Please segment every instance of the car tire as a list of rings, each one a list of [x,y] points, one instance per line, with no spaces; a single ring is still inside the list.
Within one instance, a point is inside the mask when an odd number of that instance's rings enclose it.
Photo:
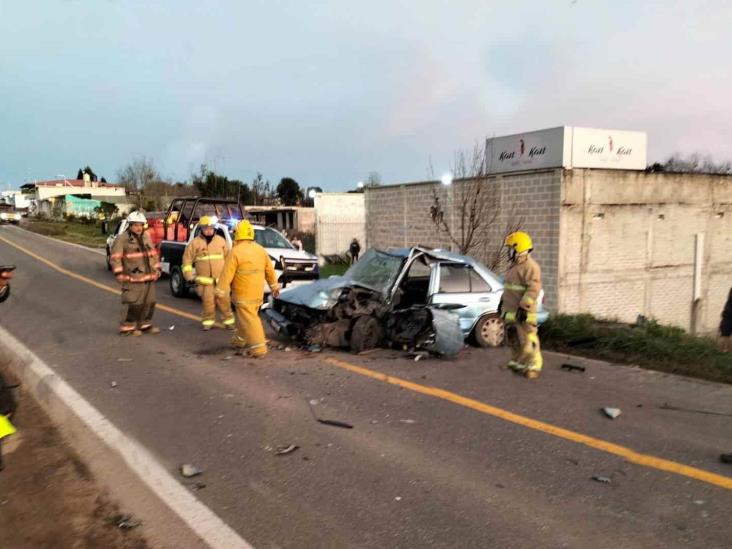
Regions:
[[[187,282],[183,276],[180,267],[173,267],[170,274],[170,289],[173,296],[180,298],[186,297],[188,294],[188,289]]]
[[[111,256],[109,248],[107,246],[106,253],[106,261],[107,269],[108,271],[112,271],[111,259],[110,255]]]
[[[362,316],[357,319],[352,328],[350,342],[350,348],[353,353],[359,353],[379,347],[382,343],[385,335],[382,323],[374,317],[370,316]]]
[[[475,342],[480,346],[486,348],[498,347],[502,345],[505,339],[505,322],[497,315],[488,315],[481,318],[477,323],[474,329],[473,334]]]

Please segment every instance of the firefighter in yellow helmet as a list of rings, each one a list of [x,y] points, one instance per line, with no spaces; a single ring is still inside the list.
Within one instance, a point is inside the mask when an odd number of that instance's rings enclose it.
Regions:
[[[248,220],[242,220],[236,227],[234,237],[236,243],[226,258],[216,291],[216,295],[227,296],[232,291],[237,317],[237,332],[232,341],[240,352],[245,352],[252,357],[263,357],[267,352],[265,334],[259,315],[264,296],[265,279],[275,298],[279,296],[279,287],[274,269],[266,250],[254,241],[254,229]]]
[[[229,251],[226,240],[215,232],[216,217],[204,216],[199,220],[200,232],[185,249],[182,262],[182,269],[183,275],[187,281],[195,280],[197,292],[202,302],[202,313],[201,317],[203,330],[209,330],[214,327],[216,319],[216,308],[220,312],[225,328],[234,330],[235,321],[229,296],[215,296],[215,289],[223,269],[225,259]]]
[[[122,293],[123,315],[119,329],[120,335],[140,336],[144,333],[159,333],[159,328],[151,324],[155,308],[155,283],[160,276],[160,265],[158,253],[145,229],[147,224],[146,217],[140,211],[130,212],[127,218],[128,228],[115,239],[111,252],[110,259],[112,270],[121,285]]]
[[[508,235],[504,243],[508,248],[511,265],[505,276],[504,289],[502,300],[502,314],[507,326],[514,326],[518,337],[514,344],[514,355],[507,367],[531,379],[538,378],[543,364],[537,326],[537,302],[541,289],[541,271],[539,266],[530,255],[534,245],[530,237],[526,232],[515,232]]]

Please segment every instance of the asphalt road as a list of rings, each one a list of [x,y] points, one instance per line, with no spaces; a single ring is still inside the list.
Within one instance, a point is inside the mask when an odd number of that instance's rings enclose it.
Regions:
[[[629,368],[573,359],[587,366],[586,373],[569,373],[558,368],[567,359],[548,353],[542,378],[530,382],[501,368],[507,350],[466,349],[457,360],[412,360],[386,349],[362,357],[336,352],[273,351],[261,362],[231,356],[225,331],[203,332],[195,321],[161,310],[155,314],[163,333],[134,339],[118,337],[119,298],[112,293],[58,271],[0,239],[0,263],[18,265],[10,299],[0,307],[0,323],[34,351],[115,424],[150,449],[171,472],[186,461],[205,469],[198,498],[256,547],[594,547],[727,547],[731,546],[732,467],[718,462],[719,452],[732,450],[732,387]],[[100,255],[3,225],[0,237],[102,285],[116,286]],[[197,300],[173,298],[164,279],[159,283],[158,302],[193,315],[198,314]],[[313,399],[317,415],[354,424],[351,430],[316,423],[307,404]],[[599,413],[602,406],[620,407],[623,415],[613,421]],[[275,457],[273,448],[294,444],[301,448],[291,454]],[[661,409],[663,405],[714,412],[719,415]],[[637,459],[615,455],[619,445]],[[596,475],[611,478],[609,485],[591,479]]]

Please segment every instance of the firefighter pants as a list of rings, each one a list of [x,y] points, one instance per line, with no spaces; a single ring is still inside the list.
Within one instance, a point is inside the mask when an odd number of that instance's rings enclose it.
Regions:
[[[152,319],[155,308],[155,282],[146,282],[142,283],[125,283],[122,287],[122,320],[120,326],[120,332],[123,333],[131,332],[135,330],[145,330],[152,327]]]
[[[261,357],[267,354],[267,344],[263,326],[259,316],[259,312],[261,305],[261,299],[256,302],[240,301],[236,303],[236,309],[237,331],[232,340],[234,346],[247,352],[248,355],[255,357]]]
[[[197,292],[201,299],[202,303],[202,324],[204,328],[210,328],[215,324],[216,316],[216,309],[218,309],[223,320],[223,324],[228,327],[234,325],[235,321],[231,306],[231,301],[229,296],[220,297],[215,295],[215,286],[198,284],[197,287]]]
[[[512,360],[508,365],[516,369],[535,371],[541,371],[543,364],[543,358],[541,354],[537,326],[528,322],[518,322],[513,325],[516,332],[516,337],[512,338],[513,355]]]

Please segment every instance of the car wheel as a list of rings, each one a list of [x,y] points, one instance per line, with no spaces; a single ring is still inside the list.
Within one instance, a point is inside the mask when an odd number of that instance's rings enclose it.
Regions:
[[[476,343],[480,346],[485,348],[492,347],[498,347],[503,343],[505,336],[505,323],[498,315],[489,315],[481,318],[476,325],[473,332]]]
[[[353,326],[350,341],[350,348],[353,353],[358,353],[379,347],[383,341],[384,337],[384,328],[379,320],[371,316],[362,316],[356,320]]]
[[[179,298],[186,297],[188,293],[187,283],[179,267],[174,267],[170,274],[170,288],[171,292],[174,296]]]
[[[106,261],[107,269],[108,271],[112,271],[112,266],[111,264],[110,251],[108,247],[106,250]]]

